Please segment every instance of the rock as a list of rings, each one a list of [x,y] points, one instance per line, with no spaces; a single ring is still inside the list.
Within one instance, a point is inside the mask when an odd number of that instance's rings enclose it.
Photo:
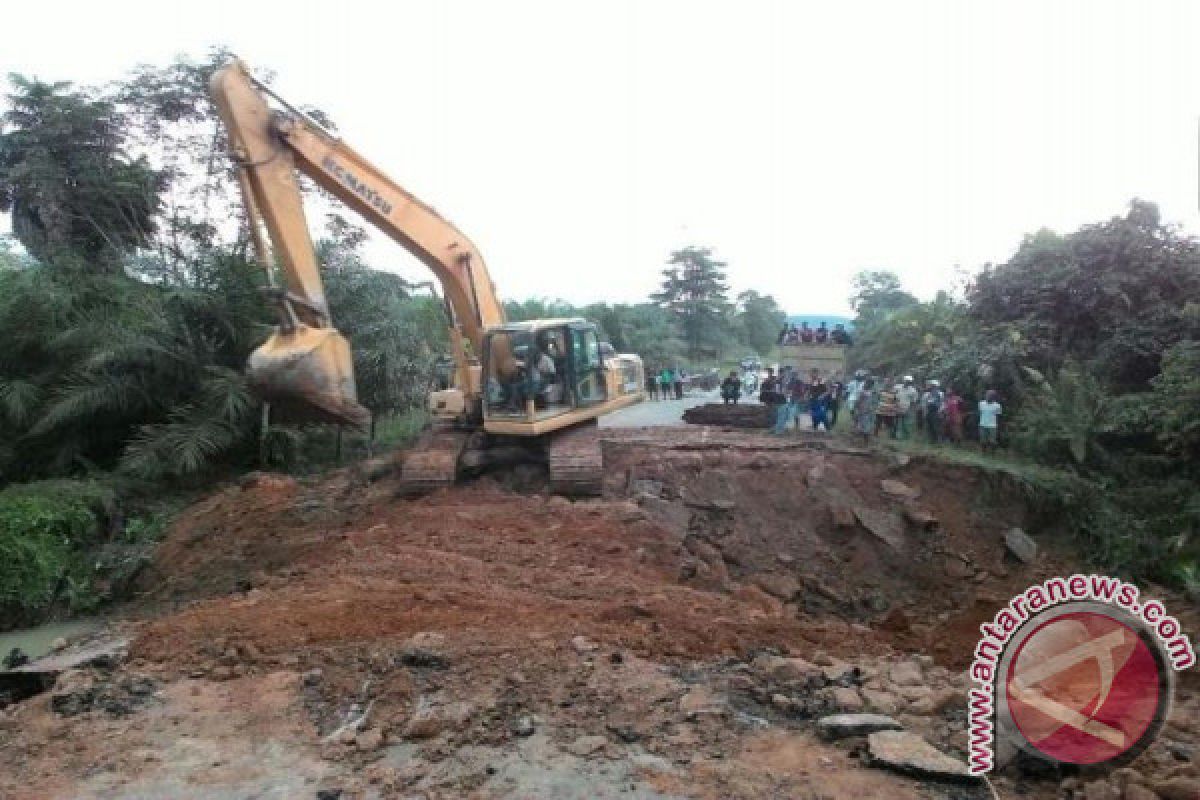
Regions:
[[[861,680],[861,672],[856,666],[846,663],[836,663],[822,668],[822,673],[828,683],[831,684],[844,687],[858,684]]]
[[[853,510],[845,506],[832,506],[830,510],[832,517],[832,521],[835,528],[846,529],[857,527],[857,519]]]
[[[902,729],[901,725],[891,717],[874,714],[840,714],[823,717],[817,721],[817,731],[825,738],[831,740],[836,740],[854,736],[866,735],[881,731],[897,731]]]
[[[899,700],[892,694],[886,691],[867,689],[865,688],[860,691],[868,707],[883,714],[896,714],[899,710]]]
[[[1179,741],[1171,740],[1166,741],[1166,747],[1168,751],[1177,761],[1186,762],[1194,760],[1195,754],[1195,748]]]
[[[913,700],[909,709],[911,713],[924,716],[939,714],[952,707],[966,708],[966,698],[963,693],[955,689],[945,689],[937,691],[931,691],[924,696]]]
[[[424,697],[419,702],[416,710],[405,727],[403,734],[408,739],[424,739],[436,736],[447,730],[454,730],[463,728],[474,713],[474,709],[469,703],[457,702],[444,705],[436,705]]]
[[[887,495],[895,499],[904,501],[913,500],[920,496],[920,490],[909,486],[901,481],[890,479],[883,479],[880,484],[881,490]]]
[[[766,654],[761,654],[754,659],[753,666],[759,671],[765,674],[770,680],[781,683],[799,683],[805,685],[812,685],[822,674],[822,670],[804,659],[796,657],[788,658]]]
[[[1022,529],[1015,527],[1008,530],[1004,535],[1004,542],[1009,552],[1022,563],[1028,564],[1033,562],[1036,558],[1038,550],[1037,543],[1026,534]]]
[[[355,747],[361,752],[373,752],[381,748],[385,743],[385,738],[383,732],[378,729],[372,729],[360,732],[355,736],[354,741]]]
[[[566,746],[566,750],[572,754],[581,757],[588,757],[603,749],[607,745],[608,741],[606,737],[597,735],[586,735],[578,738]]]
[[[589,654],[598,650],[599,646],[580,634],[571,639],[571,646],[578,654],[583,655]]]
[[[963,782],[968,782],[976,780],[969,772],[966,764],[939,751],[917,735],[902,731],[885,730],[872,733],[868,736],[868,751],[872,764],[919,778]]]
[[[894,469],[902,469],[911,463],[911,458],[907,453],[895,452],[890,455],[889,459],[890,463],[889,466]]]
[[[67,639],[63,637],[57,637],[52,641],[50,648],[51,651],[59,651],[64,649],[67,647],[68,643]]]
[[[727,712],[728,706],[724,699],[705,686],[697,686],[689,691],[680,699],[679,704],[680,711],[684,713],[689,720],[702,715],[723,714]]]
[[[323,680],[323,671],[318,668],[305,672],[302,679],[304,685],[310,687],[318,685]]]
[[[329,788],[316,791],[316,800],[339,800],[342,798],[344,790],[341,788]]]
[[[775,573],[766,573],[755,576],[754,583],[765,592],[785,602],[789,602],[800,593],[801,585],[797,579],[792,576]]]
[[[1159,795],[1141,784],[1135,783],[1131,783],[1125,787],[1121,795],[1121,800],[1159,800]]]
[[[903,520],[896,514],[858,506],[852,510],[861,525],[871,533],[894,550],[903,550],[905,541],[904,537]]]
[[[931,532],[936,530],[939,526],[939,520],[929,510],[909,506],[904,509],[903,514],[905,518],[909,523],[922,530]]]
[[[1090,782],[1083,786],[1083,800],[1120,800],[1120,791],[1103,779]]]
[[[943,557],[944,570],[947,576],[954,579],[965,580],[975,576],[975,570],[968,561],[957,555],[952,554],[948,554]]]
[[[851,687],[838,687],[830,690],[833,701],[837,708],[843,711],[852,713],[861,711],[864,707],[864,701],[858,690]]]
[[[522,737],[527,737],[533,734],[536,730],[536,726],[533,718],[529,715],[521,715],[511,722],[510,728],[515,736]]]
[[[1184,776],[1177,776],[1153,785],[1153,790],[1164,800],[1195,800],[1200,797],[1200,779]]]
[[[786,712],[792,709],[793,705],[792,700],[784,694],[776,693],[771,696],[770,700],[772,706],[781,711]]]
[[[671,773],[675,772],[675,768],[671,765],[669,761],[662,757],[646,753],[636,753],[629,757],[630,763],[639,770],[656,773]]]
[[[399,659],[402,664],[412,667],[427,668],[444,668],[448,663],[445,649],[446,637],[439,632],[417,632],[402,645]]]
[[[215,681],[227,681],[232,679],[236,676],[233,667],[222,665],[216,667],[209,672],[209,677]]]
[[[901,661],[892,665],[889,671],[889,676],[892,682],[899,686],[923,686],[925,682],[920,665],[914,661]]]

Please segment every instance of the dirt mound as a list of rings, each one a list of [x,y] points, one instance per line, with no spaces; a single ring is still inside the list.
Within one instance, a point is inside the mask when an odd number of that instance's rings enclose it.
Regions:
[[[57,752],[67,724],[48,702],[33,700],[0,715],[0,748],[21,765],[0,791],[41,786],[43,796],[116,793],[147,797],[256,795],[286,773],[291,796],[391,797],[736,797],[789,796],[985,797],[984,791],[926,784],[861,767],[861,746],[817,739],[814,719],[837,710],[886,712],[942,750],[961,758],[965,737],[965,665],[978,637],[978,625],[1020,588],[1073,565],[1045,545],[1033,566],[1006,557],[1002,532],[1024,522],[1020,503],[989,491],[971,471],[870,453],[822,435],[782,437],[690,428],[603,430],[606,463],[605,496],[588,502],[512,492],[486,479],[412,501],[386,480],[369,485],[351,470],[309,482],[258,474],[197,504],[179,518],[141,584],[158,616],[137,625],[129,665],[99,680],[158,687],[154,700],[127,722],[89,711],[70,718],[73,753]],[[1057,796],[1059,776],[1021,783],[1026,797]],[[1173,757],[1160,747],[1150,768],[1161,775]],[[1185,725],[1170,735],[1191,742]]]

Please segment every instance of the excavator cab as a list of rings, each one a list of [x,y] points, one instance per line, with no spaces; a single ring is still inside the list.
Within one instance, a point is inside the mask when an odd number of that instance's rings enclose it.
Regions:
[[[596,326],[579,319],[512,323],[489,329],[486,335],[482,370],[485,420],[502,420],[508,422],[535,422],[544,421],[577,408],[602,402],[607,396]]]

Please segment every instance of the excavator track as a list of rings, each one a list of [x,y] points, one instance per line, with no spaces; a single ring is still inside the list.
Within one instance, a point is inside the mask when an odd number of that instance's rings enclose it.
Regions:
[[[453,485],[458,476],[460,458],[471,434],[461,431],[435,429],[426,433],[418,445],[407,454],[401,472],[401,493],[408,495],[420,495]]]
[[[556,494],[572,496],[597,496],[603,493],[603,453],[598,428],[594,423],[551,435],[547,448],[550,489]]]

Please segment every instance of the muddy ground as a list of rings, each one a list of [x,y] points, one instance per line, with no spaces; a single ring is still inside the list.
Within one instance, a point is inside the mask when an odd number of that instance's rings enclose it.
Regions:
[[[53,689],[0,711],[0,798],[674,798],[962,798],[1015,797],[1152,798],[1199,787],[1200,698],[1191,675],[1182,682],[1172,719],[1158,742],[1122,773],[1097,778],[1015,763],[986,786],[943,778],[906,776],[875,764],[862,736],[830,741],[817,735],[817,720],[834,712],[880,711],[951,758],[965,753],[965,672],[982,622],[1017,591],[1048,576],[1073,571],[1082,560],[1048,531],[1032,565],[1005,552],[1003,532],[1030,523],[1019,500],[974,471],[858,449],[831,437],[781,439],[701,428],[606,429],[606,496],[577,502],[507,488],[492,477],[416,500],[400,498],[390,477],[369,484],[357,468],[302,483],[282,476],[255,475],[198,503],[183,514],[140,579],[141,593],[111,629],[131,639],[123,661],[65,672]],[[1200,622],[1179,600],[1173,608],[1192,632]]]

